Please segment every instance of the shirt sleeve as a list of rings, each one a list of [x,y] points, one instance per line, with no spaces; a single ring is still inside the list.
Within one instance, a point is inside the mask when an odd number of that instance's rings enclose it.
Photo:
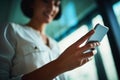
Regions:
[[[11,73],[12,65],[12,61],[14,57],[15,53],[15,48],[14,50],[15,46],[15,38],[13,37],[14,35],[10,24],[3,24],[5,25],[0,25],[0,80],[21,80],[22,75],[17,76],[13,77],[12,77]]]

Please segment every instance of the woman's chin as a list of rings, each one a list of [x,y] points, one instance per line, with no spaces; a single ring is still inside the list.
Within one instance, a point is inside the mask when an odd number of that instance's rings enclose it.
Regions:
[[[49,23],[53,21],[51,19],[47,19],[46,21],[45,19],[45,23]]]

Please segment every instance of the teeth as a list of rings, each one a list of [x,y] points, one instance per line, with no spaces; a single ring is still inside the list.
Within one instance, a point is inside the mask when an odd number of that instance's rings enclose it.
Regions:
[[[53,12],[46,12],[44,13],[46,17],[47,16],[49,18],[53,17],[54,16]]]
[[[51,12],[47,12],[47,16],[48,15],[52,16],[54,14]]]
[[[48,13],[45,14],[50,17],[51,15]]]

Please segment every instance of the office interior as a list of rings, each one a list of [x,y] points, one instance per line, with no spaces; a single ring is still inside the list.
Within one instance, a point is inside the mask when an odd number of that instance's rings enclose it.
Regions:
[[[98,23],[99,23],[108,27],[109,27],[109,31],[105,37],[103,39],[100,46],[97,49],[97,53],[94,57],[93,60],[86,64],[81,67],[75,69],[71,71],[66,72],[66,79],[69,80],[120,80],[120,34],[120,0],[62,0],[62,15],[60,19],[49,24],[48,25],[46,29],[46,33],[50,36],[57,41],[60,47],[61,52],[63,51],[70,45],[76,41],[89,31],[94,28],[94,26]],[[1,0],[0,3],[0,24],[3,23],[10,22],[14,22],[22,24],[24,24],[29,21],[29,19],[23,15],[20,8],[20,4],[21,0]]]

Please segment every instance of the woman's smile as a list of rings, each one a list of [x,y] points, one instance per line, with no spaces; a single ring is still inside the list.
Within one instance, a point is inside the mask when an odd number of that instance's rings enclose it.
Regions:
[[[47,12],[45,12],[44,14],[48,19],[49,17],[49,19],[53,17],[53,15]]]

